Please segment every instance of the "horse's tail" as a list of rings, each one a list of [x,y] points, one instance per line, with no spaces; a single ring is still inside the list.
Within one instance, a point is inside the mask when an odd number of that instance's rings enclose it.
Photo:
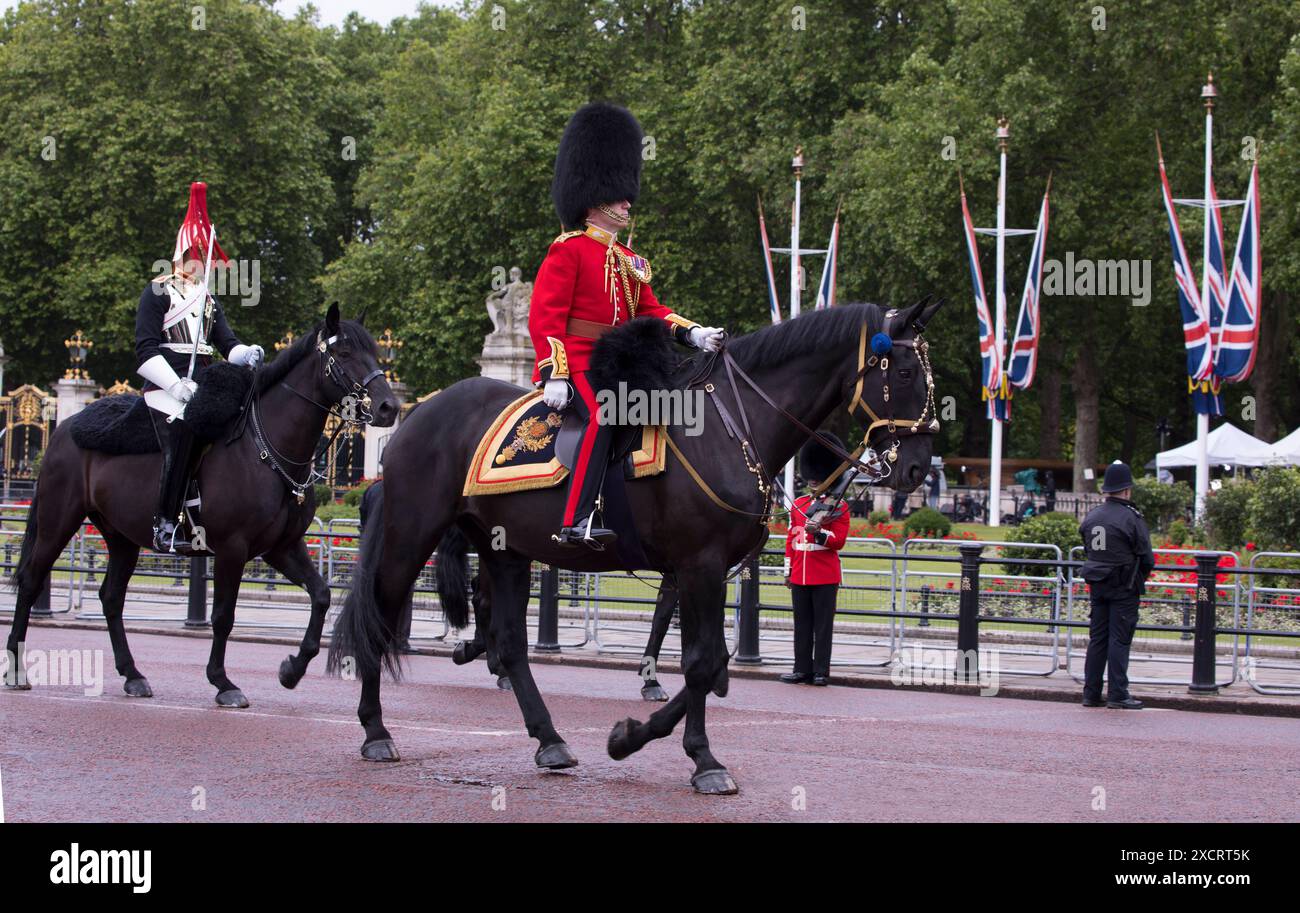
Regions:
[[[469,586],[468,559],[468,541],[459,528],[453,525],[444,534],[437,549],[436,578],[439,598],[448,622],[455,629],[465,628],[468,624],[470,605],[468,597]]]
[[[20,554],[18,562],[13,573],[7,580],[7,584],[11,590],[18,590],[29,584],[37,582],[27,579],[31,573],[31,556],[38,536],[37,523],[37,494],[34,492],[27,516],[25,530],[20,549]]]
[[[377,595],[377,570],[383,554],[383,504],[381,499],[373,508],[361,540],[360,553],[355,565],[351,585],[342,610],[334,624],[326,667],[327,674],[338,676],[350,671],[360,678],[372,677],[385,667],[395,681],[401,678],[400,654],[395,633],[386,623]]]

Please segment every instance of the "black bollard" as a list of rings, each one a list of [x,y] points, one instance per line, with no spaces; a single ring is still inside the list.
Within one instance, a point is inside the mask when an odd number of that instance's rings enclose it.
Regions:
[[[1185,598],[1181,602],[1182,619],[1181,623],[1183,627],[1191,627],[1191,610],[1192,602]],[[1180,640],[1190,640],[1194,637],[1191,631],[1183,631],[1180,635]]]
[[[740,584],[740,601],[737,632],[738,644],[734,661],[739,664],[755,665],[762,662],[759,634],[759,610],[760,594],[759,561],[755,558],[745,564],[741,571]]]
[[[1193,651],[1192,681],[1189,690],[1194,693],[1218,693],[1218,687],[1215,683],[1216,633],[1216,577],[1218,556],[1197,554],[1197,572],[1196,612]]]
[[[926,627],[930,626],[930,621],[928,617],[930,610],[930,599],[932,588],[930,584],[926,584],[921,587],[920,612],[923,617],[918,621],[918,627]]]
[[[555,567],[543,565],[540,584],[538,638],[534,649],[539,652],[555,653],[560,651],[558,640],[558,614],[559,588],[558,571]]]
[[[980,557],[983,549],[983,545],[961,545],[959,549],[961,556],[961,590],[959,600],[959,610],[957,640],[957,652],[954,669],[955,681],[962,683],[978,683],[978,655],[979,639],[978,628],[980,577]]]
[[[185,622],[185,627],[206,627],[210,624],[207,617],[207,558],[199,556],[190,558],[189,592],[187,616]]]

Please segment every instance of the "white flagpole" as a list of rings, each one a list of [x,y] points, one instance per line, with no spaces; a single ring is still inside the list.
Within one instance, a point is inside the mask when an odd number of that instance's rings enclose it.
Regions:
[[[1209,274],[1211,236],[1211,219],[1215,217],[1211,201],[1212,163],[1212,132],[1213,110],[1217,94],[1212,73],[1202,91],[1206,109],[1205,132],[1204,208],[1205,213],[1202,270],[1202,306],[1208,318],[1212,310],[1210,301]],[[1209,412],[1198,412],[1195,484],[1195,521],[1202,522],[1205,501],[1209,487],[1208,443],[1209,423]],[[1212,345],[1212,332],[1206,339],[1207,347]],[[1211,349],[1211,363],[1215,354]]]
[[[793,320],[800,315],[800,244],[801,182],[804,159],[801,147],[797,147],[792,162],[795,180],[795,190],[792,221],[791,240],[790,316]],[[792,460],[785,466],[784,485],[792,509],[796,495],[794,478],[795,472],[794,460]]]
[[[997,206],[996,265],[995,293],[996,301],[995,334],[995,349],[993,356],[997,361],[1000,373],[1000,382],[1005,379],[1005,362],[1004,358],[1006,313],[1004,288],[1005,282],[1004,258],[1005,240],[1007,146],[1009,137],[1009,121],[1003,116],[998,123],[997,137],[1000,151],[1000,171]],[[994,527],[1000,526],[1001,510],[1001,472],[1003,423],[997,414],[995,402],[992,423],[988,509],[988,524]]]

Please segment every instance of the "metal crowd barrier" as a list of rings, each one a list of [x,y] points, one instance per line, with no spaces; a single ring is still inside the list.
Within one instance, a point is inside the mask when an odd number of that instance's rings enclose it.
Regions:
[[[1055,545],[991,540],[911,539],[899,546],[887,538],[851,538],[840,555],[846,559],[836,618],[864,624],[862,632],[837,632],[836,646],[855,648],[857,654],[832,660],[838,668],[894,668],[919,649],[950,653],[955,670],[979,644],[980,624],[1013,635],[1018,630],[1042,633],[1041,645],[997,643],[997,654],[1032,659],[1025,667],[999,669],[1000,674],[1049,676],[1061,668],[1080,684],[1083,647],[1075,644],[1076,629],[1087,629],[1087,619],[1075,616],[1076,601],[1086,605],[1086,592],[1077,571],[1082,550],[1076,547],[1066,558]],[[1295,661],[1281,661],[1262,639],[1292,641],[1300,636],[1300,589],[1284,578],[1300,576],[1300,552],[1266,552],[1253,555],[1248,566],[1217,567],[1218,561],[1232,552],[1158,549],[1156,554],[1187,555],[1196,559],[1195,580],[1150,581],[1147,587],[1186,595],[1181,598],[1150,594],[1142,600],[1142,612],[1176,616],[1138,625],[1138,631],[1178,635],[1193,644],[1190,656],[1152,654],[1142,659],[1186,671],[1182,677],[1131,678],[1135,683],[1189,686],[1208,693],[1243,680],[1261,694],[1297,694],[1300,687],[1270,673],[1298,671]],[[591,644],[600,653],[641,655],[650,624],[608,614],[615,608],[654,609],[658,575],[575,573],[535,564],[532,574],[530,627],[536,626],[535,650],[575,650]],[[726,598],[732,617],[727,646],[739,664],[790,664],[792,633],[768,622],[792,617],[779,563],[784,551],[769,549],[728,583]],[[85,597],[106,571],[104,539],[87,522],[67,546],[53,569],[59,605],[40,599],[32,614],[60,614],[89,619],[103,618],[96,596]],[[209,561],[143,553],[133,576],[171,582],[166,588],[185,598],[187,625],[207,625]],[[358,554],[358,522],[350,519],[314,520],[305,536],[319,570],[334,592],[336,610]],[[301,592],[259,559],[249,563],[241,582],[240,605],[288,611],[280,620],[237,615],[240,627],[302,630],[311,608],[304,598],[288,601],[258,596],[283,587]],[[414,585],[414,616],[442,631],[415,635],[414,640],[443,641],[453,632],[436,599],[433,556]],[[134,591],[125,619],[170,620],[182,600]],[[16,567],[26,516],[0,517],[0,576]],[[582,610],[570,629],[578,638],[560,642],[560,605]],[[1049,558],[1008,558],[984,550],[1009,546],[1041,550]],[[988,573],[988,566],[1023,565],[1029,573]],[[1264,568],[1260,561],[1279,558],[1294,562],[1291,569]],[[163,616],[140,609],[151,600],[174,611]],[[1225,658],[1217,657],[1219,637],[1231,638]],[[0,512],[13,513],[25,505],[0,504]],[[666,643],[662,655],[680,656],[680,650]],[[477,573],[477,557],[471,554],[471,574]],[[1176,569],[1158,564],[1158,573]]]
[[[1000,669],[1003,674],[1034,676],[1049,676],[1058,669],[1060,652],[1059,614],[1061,599],[1062,576],[1059,570],[1061,555],[1059,547],[1052,544],[1016,542],[1004,540],[980,540],[980,546],[1004,547],[1009,546],[1048,552],[1055,555],[1055,560],[1032,559],[1015,559],[1009,563],[1043,567],[1052,571],[1052,576],[1004,573],[992,576],[995,583],[1006,581],[1027,586],[1047,585],[1048,593],[1031,593],[1018,591],[1012,596],[1010,590],[1001,591],[1006,598],[1045,603],[1047,617],[1043,619],[979,615],[979,621],[1008,625],[1042,625],[1051,638],[1049,652],[1018,647],[998,646],[999,655],[1024,656],[1047,659],[1046,668]],[[961,562],[961,556],[914,556],[917,549],[956,546],[960,549],[964,543],[960,540],[926,539],[918,538],[905,541],[903,550],[902,605],[907,606],[909,577],[920,575],[910,570],[909,563],[916,560]],[[959,647],[943,644],[927,643],[925,648],[957,651]],[[923,575],[961,578],[960,572],[931,572]],[[1000,558],[988,562],[995,564],[1008,563]]]
[[[885,667],[891,664],[899,634],[896,619],[892,617],[897,586],[897,547],[891,539],[876,537],[853,537],[847,540],[841,556],[889,561],[889,569],[844,567],[835,615],[862,618],[884,617],[890,619],[887,640],[876,634],[842,634],[833,640],[836,645],[883,648],[886,656],[879,660],[835,659],[833,651],[831,666],[856,668]],[[792,607],[785,598],[783,566],[759,563],[757,567],[758,611],[792,618]],[[756,664],[791,664],[793,660],[792,631],[756,626],[759,651],[744,661]],[[764,549],[762,556],[784,559],[784,547]],[[761,649],[763,644],[775,642],[783,644],[785,649],[775,652]],[[781,602],[771,601],[773,591],[784,597]],[[737,630],[744,626],[737,620]]]
[[[1281,586],[1261,586],[1258,581],[1261,575],[1252,572],[1247,594],[1247,614],[1244,657],[1242,662],[1243,676],[1249,685],[1258,693],[1279,695],[1300,694],[1300,684],[1271,684],[1259,682],[1258,673],[1259,669],[1284,669],[1290,667],[1274,662],[1269,662],[1256,658],[1253,652],[1253,640],[1260,636],[1277,636],[1279,632],[1257,628],[1257,616],[1271,610],[1277,605],[1266,602],[1271,597],[1288,597],[1292,602],[1293,621],[1300,619],[1300,588]],[[1285,558],[1294,560],[1296,568],[1300,568],[1300,552],[1262,552],[1253,555],[1249,566],[1253,572],[1257,570],[1259,560],[1265,558]],[[1294,575],[1300,578],[1300,570]]]

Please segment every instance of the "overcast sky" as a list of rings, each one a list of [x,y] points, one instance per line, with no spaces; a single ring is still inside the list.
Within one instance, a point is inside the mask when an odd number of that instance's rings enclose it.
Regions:
[[[348,12],[357,11],[365,18],[386,25],[394,18],[414,15],[420,0],[314,0],[322,23],[328,25],[340,25]],[[283,15],[292,16],[303,3],[298,0],[278,0],[274,8]],[[458,0],[425,0],[429,5],[449,7],[459,5]]]
[[[313,0],[319,12],[321,23],[328,25],[340,25],[347,14],[352,11],[359,11],[364,18],[387,25],[394,17],[414,15],[420,0]],[[298,0],[278,0],[274,8],[283,15],[292,16],[303,3]],[[451,7],[459,6],[459,0],[425,0],[429,5]],[[0,0],[0,9],[7,9],[17,5],[18,0]]]

